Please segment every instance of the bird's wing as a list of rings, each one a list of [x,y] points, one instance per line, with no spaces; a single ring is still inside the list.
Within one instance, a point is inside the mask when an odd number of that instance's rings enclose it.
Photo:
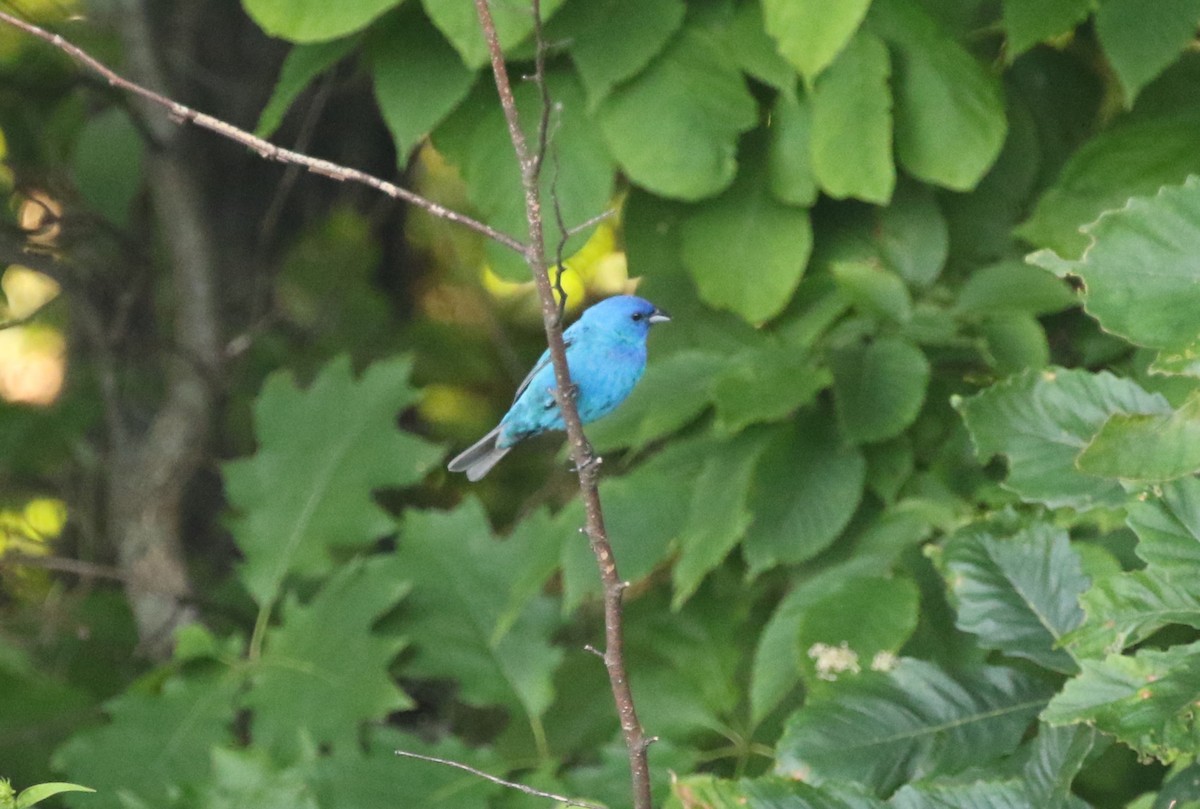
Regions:
[[[547,348],[532,369],[521,383],[514,394],[513,401],[515,403],[527,389],[535,376],[551,363],[550,350]],[[567,332],[564,336],[564,345],[568,353],[575,342],[575,336]]]

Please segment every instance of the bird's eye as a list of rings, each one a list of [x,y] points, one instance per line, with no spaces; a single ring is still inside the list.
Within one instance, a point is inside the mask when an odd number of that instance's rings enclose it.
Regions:
[[[635,322],[639,322],[644,319],[645,315],[640,312],[636,312],[632,314],[632,320]]]

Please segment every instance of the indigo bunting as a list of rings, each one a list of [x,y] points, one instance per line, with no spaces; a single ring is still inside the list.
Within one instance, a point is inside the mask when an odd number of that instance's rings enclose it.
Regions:
[[[629,396],[644,371],[647,353],[646,340],[651,325],[671,320],[669,316],[644,299],[633,296],[615,296],[593,305],[563,334],[571,380],[577,388],[576,406],[582,423],[589,423],[609,414]],[[556,403],[554,371],[548,348],[517,390],[513,403],[498,425],[472,446],[450,461],[447,468],[453,472],[465,472],[471,482],[479,480],[521,440],[551,430],[564,430],[565,425]]]

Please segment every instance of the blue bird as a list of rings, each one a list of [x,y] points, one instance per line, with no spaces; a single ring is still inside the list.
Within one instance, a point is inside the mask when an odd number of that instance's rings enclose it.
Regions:
[[[591,306],[564,334],[568,364],[572,381],[577,387],[577,407],[582,422],[586,424],[609,414],[627,398],[643,374],[647,355],[646,342],[651,324],[669,321],[669,316],[644,299],[633,296],[615,296]],[[448,464],[449,471],[466,473],[472,483],[482,478],[521,440],[552,430],[565,430],[565,425],[556,403],[554,373],[548,348],[517,390],[512,405],[498,425]]]

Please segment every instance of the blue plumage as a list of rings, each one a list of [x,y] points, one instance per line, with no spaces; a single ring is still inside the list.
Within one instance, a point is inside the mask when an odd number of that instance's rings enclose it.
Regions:
[[[651,325],[671,319],[649,302],[636,296],[617,296],[602,301],[589,308],[564,334],[568,364],[572,380],[578,389],[577,407],[582,422],[589,423],[609,414],[628,397],[643,373],[646,361],[646,340]],[[450,462],[447,469],[454,472],[465,472],[471,481],[480,480],[518,441],[552,430],[564,430],[565,426],[554,397],[555,381],[548,349],[518,389],[512,405],[497,427]]]

